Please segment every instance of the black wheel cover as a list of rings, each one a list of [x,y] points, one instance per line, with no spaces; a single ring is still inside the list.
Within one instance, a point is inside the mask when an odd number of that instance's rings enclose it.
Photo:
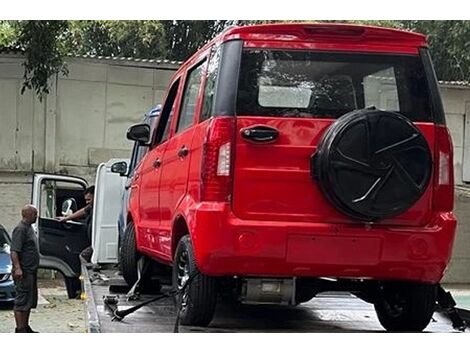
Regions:
[[[364,221],[376,221],[395,216],[407,210],[420,199],[429,183],[432,170],[432,157],[427,141],[419,130],[406,117],[394,112],[367,109],[354,111],[343,116],[328,128],[318,146],[317,152],[312,158],[312,173],[319,182],[321,190],[329,201],[339,210],[350,217]]]

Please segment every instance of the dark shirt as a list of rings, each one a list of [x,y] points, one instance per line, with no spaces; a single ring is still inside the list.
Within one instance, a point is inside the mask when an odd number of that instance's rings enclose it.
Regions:
[[[14,228],[12,235],[11,251],[14,251],[18,253],[20,264],[22,270],[28,272],[34,272],[38,269],[39,265],[39,254],[37,238],[31,225],[25,223],[22,221]]]
[[[93,209],[93,205],[89,205],[84,209],[86,218],[85,217],[85,222],[87,225],[87,235],[89,240],[89,244],[91,244],[92,234],[92,225]]]

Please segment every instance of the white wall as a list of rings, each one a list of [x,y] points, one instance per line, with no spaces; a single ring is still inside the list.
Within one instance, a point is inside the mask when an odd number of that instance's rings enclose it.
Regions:
[[[89,182],[93,182],[97,165],[114,157],[129,157],[131,144],[125,137],[125,132],[131,124],[140,122],[146,112],[156,104],[162,102],[168,82],[178,67],[177,63],[105,60],[76,58],[69,58],[67,62],[69,73],[66,77],[61,76],[52,81],[50,94],[41,102],[28,90],[20,94],[23,80],[22,58],[18,55],[0,54],[0,195],[0,222],[10,230],[18,221],[18,210],[26,203],[30,201],[31,181],[32,172],[57,172],[85,177]]]
[[[0,115],[1,127],[0,150],[0,171],[32,171],[66,172],[80,168],[93,169],[96,165],[113,157],[128,157],[131,144],[125,137],[125,132],[130,125],[141,120],[144,113],[157,103],[161,103],[168,81],[179,65],[168,63],[145,63],[130,61],[124,61],[70,58],[68,62],[69,75],[65,77],[60,76],[53,82],[50,94],[41,103],[28,90],[24,95],[20,94],[23,71],[21,58],[13,55],[0,56]]]
[[[455,180],[456,184],[463,184],[463,173],[464,167],[469,173],[470,169],[470,157],[464,163],[464,149],[467,148],[469,154],[470,150],[470,142],[469,138],[465,138],[465,128],[466,124],[470,126],[470,87],[458,87],[450,85],[442,85],[440,89],[443,100],[446,117],[447,125],[451,133],[454,146],[454,164]]]

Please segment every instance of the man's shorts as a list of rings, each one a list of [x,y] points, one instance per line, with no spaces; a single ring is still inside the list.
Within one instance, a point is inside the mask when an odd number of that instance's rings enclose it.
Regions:
[[[32,309],[37,307],[38,296],[37,281],[37,274],[35,271],[34,273],[23,271],[23,277],[19,280],[15,280],[16,295],[14,305],[14,311],[28,311]]]

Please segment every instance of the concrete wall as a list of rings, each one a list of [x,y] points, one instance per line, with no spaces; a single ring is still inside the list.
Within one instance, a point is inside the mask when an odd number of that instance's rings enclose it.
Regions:
[[[470,211],[470,189],[458,187],[455,194],[455,213],[458,220],[457,232],[453,248],[453,255],[446,274],[443,281],[450,283],[470,283],[470,221],[469,217]]]
[[[440,89],[443,100],[447,125],[451,133],[454,146],[454,164],[455,180],[456,184],[460,185],[464,183],[464,169],[469,175],[465,180],[470,183],[470,87],[463,87],[448,85],[441,85]],[[463,153],[466,147],[467,153]],[[467,138],[465,135],[467,132]]]
[[[178,66],[176,63],[160,62],[144,62],[132,60],[123,61],[100,59],[71,58],[67,61],[69,73],[66,77],[60,76],[51,82],[52,89],[49,95],[41,102],[30,91],[20,94],[23,76],[22,58],[16,55],[0,54],[0,221],[9,231],[18,222],[18,210],[30,200],[32,172],[50,172],[81,176],[93,183],[96,166],[101,162],[106,161],[113,157],[129,157],[132,144],[124,136],[129,125],[140,121],[145,113],[154,105],[161,102],[167,85]]]
[[[131,144],[123,135],[129,125],[138,121],[149,108],[162,100],[167,83],[177,67],[176,64],[70,58],[68,62],[69,73],[68,77],[58,77],[52,85],[52,92],[40,103],[28,90],[24,95],[20,94],[23,73],[22,60],[19,56],[0,55],[0,221],[9,231],[17,223],[21,206],[30,201],[32,171],[41,172],[57,172],[85,177],[89,182],[93,182],[96,165],[113,157],[129,157]],[[441,89],[449,128],[453,137],[456,184],[462,184],[464,167],[470,170],[470,128],[465,128],[466,124],[470,124],[470,88],[442,84]],[[459,221],[458,233],[454,247],[454,254],[445,281],[450,282],[461,282],[470,283],[470,223],[470,193],[459,189],[456,198],[456,211]],[[466,146],[469,152],[463,153]]]

